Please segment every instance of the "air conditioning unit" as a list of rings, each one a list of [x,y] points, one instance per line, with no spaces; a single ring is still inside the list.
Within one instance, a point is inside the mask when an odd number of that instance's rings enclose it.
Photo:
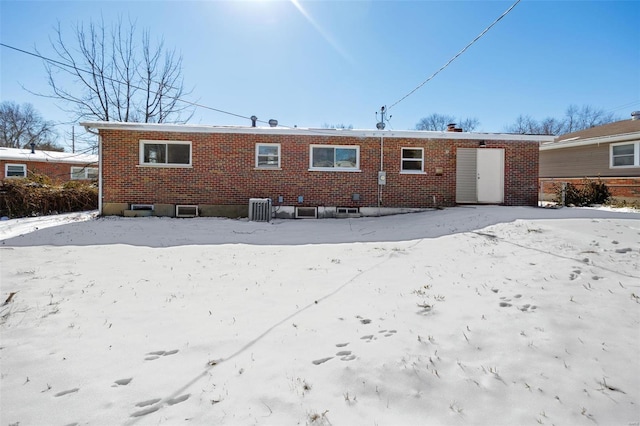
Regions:
[[[176,217],[197,217],[198,215],[198,206],[196,205],[176,205]]]
[[[249,201],[249,212],[248,216],[250,221],[254,221],[269,222],[271,218],[272,214],[272,200],[268,198],[250,198]]]

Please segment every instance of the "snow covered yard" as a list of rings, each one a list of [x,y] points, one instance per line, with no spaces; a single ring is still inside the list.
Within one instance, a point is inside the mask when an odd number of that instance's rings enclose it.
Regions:
[[[637,425],[640,420],[640,213],[588,209],[472,207],[377,218],[278,221],[262,223],[222,219],[97,218],[80,214],[0,222],[1,303],[15,291],[11,301],[0,307],[1,425],[113,425],[117,424],[324,425],[496,425]]]

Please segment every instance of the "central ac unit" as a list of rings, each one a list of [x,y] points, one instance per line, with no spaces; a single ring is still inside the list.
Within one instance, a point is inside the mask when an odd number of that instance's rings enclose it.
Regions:
[[[256,221],[269,222],[271,218],[272,214],[272,203],[271,199],[267,198],[251,198],[249,201],[249,221]]]

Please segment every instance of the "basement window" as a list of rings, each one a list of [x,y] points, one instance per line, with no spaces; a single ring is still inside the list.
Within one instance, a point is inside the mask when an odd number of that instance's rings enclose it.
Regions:
[[[140,164],[146,166],[191,166],[192,162],[191,145],[191,141],[170,141],[140,140]]]
[[[27,173],[27,169],[25,164],[5,164],[5,177],[9,178],[12,177],[26,177]]]
[[[359,146],[345,146],[323,145],[310,145],[310,170],[333,171],[359,171]]]

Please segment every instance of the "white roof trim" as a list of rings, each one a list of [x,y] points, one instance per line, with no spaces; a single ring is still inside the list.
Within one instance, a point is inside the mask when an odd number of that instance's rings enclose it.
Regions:
[[[572,138],[557,142],[545,142],[539,147],[542,151],[566,148],[601,144],[606,143],[611,143],[640,140],[640,132],[632,132],[632,133],[595,137],[586,139]]]
[[[36,149],[34,154],[30,149],[23,149],[0,147],[0,160],[17,161],[53,162],[58,163],[80,164],[84,165],[98,162],[98,156],[90,154],[81,154],[65,152],[51,151],[45,151]]]
[[[550,142],[555,140],[555,136],[487,133],[453,132],[440,131],[368,130],[333,129],[307,128],[224,126],[177,124],[102,122],[83,122],[79,123],[86,128],[101,130],[120,130],[194,133],[219,133],[252,134],[299,135],[358,137],[382,137],[405,138],[434,139],[477,140],[522,141],[535,142]]]

